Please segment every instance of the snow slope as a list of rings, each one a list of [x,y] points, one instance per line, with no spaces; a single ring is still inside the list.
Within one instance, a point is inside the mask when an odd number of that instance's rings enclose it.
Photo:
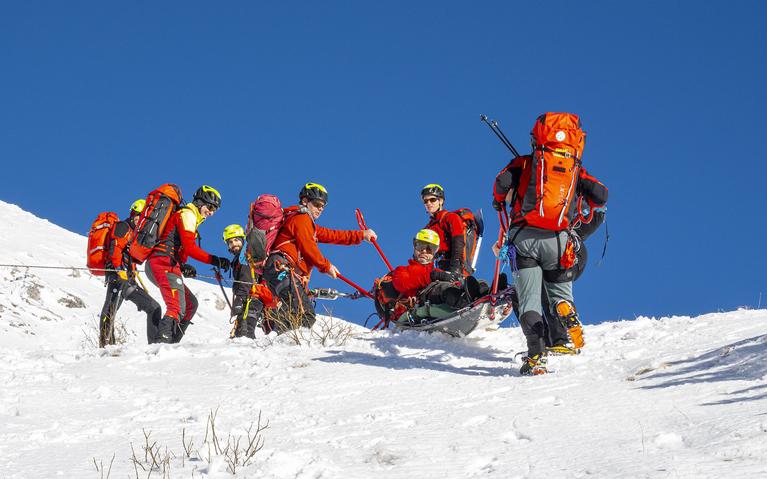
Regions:
[[[100,280],[82,272],[0,267],[0,478],[108,477],[94,468],[94,459],[107,469],[114,456],[110,477],[231,478],[225,454],[217,454],[206,435],[208,416],[215,410],[217,438],[241,437],[261,412],[264,444],[249,465],[236,467],[236,477],[283,478],[565,478],[602,477],[701,478],[731,476],[767,477],[767,310],[739,311],[695,317],[643,318],[587,327],[587,347],[579,357],[554,357],[549,362],[556,373],[535,378],[519,377],[513,357],[525,347],[518,327],[484,332],[462,339],[419,333],[370,332],[343,322],[356,336],[304,341],[297,347],[287,336],[228,341],[228,326],[218,288],[195,280],[188,283],[201,299],[200,313],[180,345],[145,345],[143,317],[128,303],[120,311],[130,333],[125,344],[102,350],[93,347],[96,320],[105,293]],[[82,266],[86,240],[0,201],[0,263],[14,263]],[[165,470],[145,471],[145,433],[164,458]]]

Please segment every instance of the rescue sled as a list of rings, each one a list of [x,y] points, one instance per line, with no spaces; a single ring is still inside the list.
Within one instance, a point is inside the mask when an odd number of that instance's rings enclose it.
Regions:
[[[476,300],[470,305],[458,310],[453,309],[443,305],[424,305],[405,313],[394,322],[395,327],[404,330],[427,331],[443,332],[455,337],[463,337],[478,329],[484,329],[490,327],[498,327],[512,312],[512,287],[496,294],[494,305],[491,296],[485,296]]]

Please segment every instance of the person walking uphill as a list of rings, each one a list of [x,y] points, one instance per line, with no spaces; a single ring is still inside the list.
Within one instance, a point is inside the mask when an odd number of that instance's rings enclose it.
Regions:
[[[303,326],[311,328],[316,320],[314,308],[308,296],[307,286],[311,272],[315,267],[321,272],[335,279],[340,272],[319,250],[318,243],[325,243],[343,245],[355,245],[378,238],[373,230],[335,230],[316,225],[316,221],[322,214],[328,202],[328,193],[325,187],[316,183],[306,183],[299,193],[299,204],[285,209],[285,219],[274,241],[273,251],[268,256],[264,269],[263,277],[274,295],[279,297],[283,303],[264,323],[264,329],[267,333],[274,330],[280,333]]]
[[[261,320],[265,306],[272,304],[272,294],[265,285],[259,283],[259,277],[253,266],[249,262],[244,248],[245,244],[245,232],[241,225],[231,224],[224,229],[223,238],[228,250],[233,256],[231,263],[231,275],[233,280],[232,293],[233,291],[232,309],[231,313],[234,318],[234,326],[230,337],[240,337],[255,338],[255,330]]]
[[[217,267],[227,272],[231,264],[229,260],[212,255],[200,248],[196,242],[200,224],[215,213],[221,207],[221,196],[217,190],[204,184],[194,194],[193,201],[182,207],[173,213],[163,234],[149,257],[145,271],[150,281],[159,287],[167,310],[159,323],[156,337],[150,342],[173,343],[179,342],[185,333],[198,306],[197,298],[185,287],[182,277],[194,277],[197,273],[193,266],[186,264],[188,257]]]
[[[583,347],[582,328],[574,305],[572,282],[575,272],[575,245],[570,233],[581,221],[579,202],[581,197],[593,208],[602,206],[607,202],[608,190],[602,183],[588,174],[580,163],[586,137],[577,115],[566,113],[547,113],[538,117],[531,133],[532,154],[515,157],[499,174],[494,184],[493,205],[497,210],[505,209],[506,202],[510,201],[511,215],[508,236],[514,277],[519,298],[520,324],[527,341],[528,353],[520,370],[523,375],[546,374],[545,330],[542,314],[542,289],[547,296],[555,317],[565,325],[575,347]]]
[[[162,313],[160,305],[142,288],[137,284],[135,269],[126,249],[138,215],[144,210],[145,200],[139,198],[131,206],[128,219],[117,222],[111,232],[108,247],[109,257],[105,266],[105,276],[107,288],[107,292],[100,318],[99,339],[99,347],[115,344],[114,329],[114,319],[123,299],[133,302],[139,311],[144,311],[147,316],[147,336],[149,341],[155,335]]]

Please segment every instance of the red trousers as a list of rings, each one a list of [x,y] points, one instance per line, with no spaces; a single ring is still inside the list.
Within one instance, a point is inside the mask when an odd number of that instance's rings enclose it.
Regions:
[[[190,321],[194,315],[198,306],[197,298],[185,287],[179,264],[169,256],[151,255],[147,262],[146,273],[149,280],[159,288],[167,309],[164,316],[172,318],[177,321]]]

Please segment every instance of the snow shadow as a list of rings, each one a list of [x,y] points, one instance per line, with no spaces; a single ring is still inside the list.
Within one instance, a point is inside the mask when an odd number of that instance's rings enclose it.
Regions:
[[[475,376],[508,376],[519,375],[512,363],[513,354],[497,351],[489,347],[477,346],[466,344],[464,340],[422,333],[409,339],[407,334],[397,334],[390,336],[359,339],[368,343],[382,354],[368,353],[344,350],[327,350],[328,356],[316,360],[331,363],[343,363],[356,364],[400,370],[415,369],[425,369],[456,374]],[[479,365],[480,361],[493,363],[504,362],[503,366],[491,366]],[[466,362],[474,363],[469,365],[457,365]],[[421,335],[432,336],[429,338],[420,337]]]
[[[660,381],[655,384],[650,384],[640,387],[644,389],[655,389],[707,382],[742,381],[761,381],[767,374],[767,335],[762,335],[739,341],[707,352],[701,355],[682,360],[668,362],[663,365],[663,372],[657,371],[642,378],[637,381]],[[722,404],[767,398],[767,383],[727,393],[729,397],[721,401],[707,403],[707,405]]]

